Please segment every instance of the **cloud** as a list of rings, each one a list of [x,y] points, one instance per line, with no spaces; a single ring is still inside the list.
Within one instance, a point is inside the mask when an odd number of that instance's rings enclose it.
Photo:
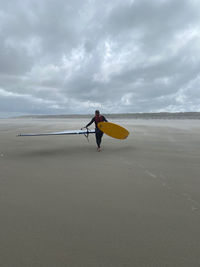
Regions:
[[[0,0],[1,7],[0,16],[0,114],[25,114],[92,113],[96,106],[104,112],[198,111],[200,110],[199,89],[200,49],[200,5],[198,0],[155,0],[105,1],[89,0],[85,1],[77,0],[64,1],[46,0],[37,2],[32,0],[24,1],[6,1]]]

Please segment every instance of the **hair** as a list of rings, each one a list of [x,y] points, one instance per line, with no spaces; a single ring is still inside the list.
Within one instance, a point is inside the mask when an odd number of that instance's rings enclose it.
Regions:
[[[95,110],[95,114],[100,114],[99,110]]]

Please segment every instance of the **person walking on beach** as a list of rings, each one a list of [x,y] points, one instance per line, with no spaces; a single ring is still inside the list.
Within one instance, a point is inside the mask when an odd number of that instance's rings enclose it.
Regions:
[[[98,127],[98,123],[101,122],[107,122],[107,120],[104,116],[100,114],[99,110],[96,110],[95,113],[95,115],[91,120],[85,127],[87,128],[93,123],[95,123],[95,133],[97,146],[97,150],[100,152],[101,151],[101,147],[100,147],[102,139],[103,133]]]

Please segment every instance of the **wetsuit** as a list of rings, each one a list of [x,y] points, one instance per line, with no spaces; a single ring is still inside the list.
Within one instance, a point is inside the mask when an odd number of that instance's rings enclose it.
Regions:
[[[86,128],[92,124],[93,123],[95,123],[95,130],[96,142],[99,149],[100,147],[101,141],[103,134],[103,132],[98,128],[97,124],[102,121],[103,121],[107,122],[106,118],[104,116],[100,115],[101,116],[96,116],[92,118],[92,119],[86,126]]]

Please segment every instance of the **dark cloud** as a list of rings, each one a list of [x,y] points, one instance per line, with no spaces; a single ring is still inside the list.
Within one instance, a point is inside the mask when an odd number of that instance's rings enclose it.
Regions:
[[[83,1],[79,0],[59,1],[52,0],[38,1],[6,1],[0,0],[1,9],[0,14],[0,110],[1,114],[51,113],[85,113],[92,112],[97,107],[106,112],[188,111],[200,111],[199,91],[200,47],[200,5],[198,0],[157,0],[103,1],[91,0]]]

